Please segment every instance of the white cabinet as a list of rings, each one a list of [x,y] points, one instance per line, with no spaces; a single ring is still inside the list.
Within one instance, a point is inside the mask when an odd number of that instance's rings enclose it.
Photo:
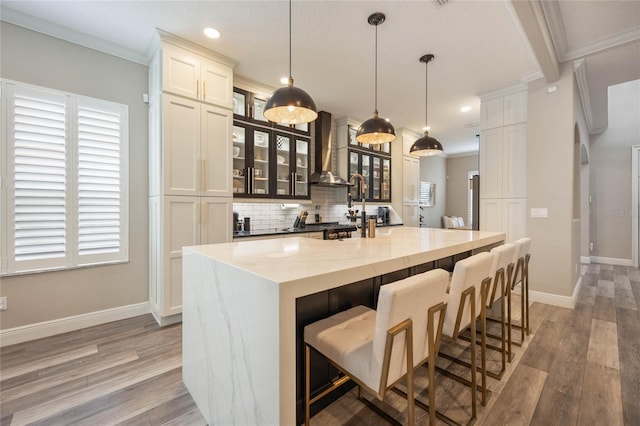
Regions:
[[[412,202],[417,204],[419,201],[419,188],[420,166],[420,162],[418,158],[416,158],[405,156],[403,159],[403,165],[402,169],[403,177],[403,201],[406,203]]]
[[[526,91],[522,91],[491,99],[483,100],[481,106],[481,111],[480,124],[481,130],[527,122],[527,95]]]
[[[511,90],[500,96],[482,100],[481,109],[481,128],[479,158],[480,188],[480,230],[506,232],[508,241],[513,241],[526,235],[527,158],[527,91],[514,92]]]
[[[166,317],[181,313],[182,305],[182,248],[188,246],[226,242],[231,240],[231,226],[219,226],[224,223],[232,223],[232,198],[173,196],[163,197],[150,197],[150,220],[151,230],[159,237],[151,238],[150,279],[150,296],[154,314],[161,324]]]
[[[232,241],[232,135],[233,122],[232,101],[232,64],[216,60],[221,57],[211,51],[211,58],[207,58],[204,49],[187,48],[178,47],[175,38],[161,33],[162,41],[158,51],[151,61],[149,73],[150,94],[149,117],[149,220],[150,232],[149,291],[153,314],[161,325],[179,321],[182,308],[182,247]],[[167,42],[164,37],[168,37],[173,41]]]
[[[163,187],[159,191],[167,195],[214,196],[232,197],[232,155],[231,151],[232,111],[171,95],[163,95],[162,128],[162,161]]]
[[[410,226],[415,227],[419,226],[419,205],[412,203],[405,203],[402,210],[403,226]]]
[[[162,50],[162,91],[171,93],[196,100],[232,109],[233,103],[233,76],[231,67],[225,64],[220,63],[169,43],[163,43]]]
[[[511,199],[480,199],[480,215],[481,221],[480,230],[487,231],[506,232],[506,242],[512,242],[518,239],[526,236],[526,198],[515,198]]]
[[[507,198],[526,197],[526,131],[526,123],[486,130],[481,133],[480,144],[480,193],[482,198]]]

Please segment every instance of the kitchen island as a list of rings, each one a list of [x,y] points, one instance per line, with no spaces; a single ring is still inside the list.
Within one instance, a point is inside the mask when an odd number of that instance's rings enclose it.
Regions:
[[[354,238],[334,241],[294,238],[229,243],[183,248],[183,380],[208,424],[296,425],[296,387],[300,388],[298,350],[300,346],[300,301],[319,294],[321,299],[332,299],[332,290],[372,282],[374,291],[387,282],[384,277],[402,277],[435,267],[453,264],[457,255],[464,257],[502,243],[506,237],[504,233],[401,227],[378,229],[376,238]],[[344,296],[351,292],[345,291],[337,305],[346,306]],[[375,306],[376,293],[368,304]]]

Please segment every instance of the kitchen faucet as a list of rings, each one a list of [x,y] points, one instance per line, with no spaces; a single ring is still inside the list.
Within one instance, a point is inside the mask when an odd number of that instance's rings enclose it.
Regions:
[[[366,190],[366,186],[364,177],[361,174],[355,173],[350,177],[349,183],[352,185],[353,178],[359,178],[360,182],[361,194],[362,203],[361,218],[361,236],[366,238],[366,217],[365,206]],[[350,190],[351,186],[350,185],[348,195],[348,208],[352,208],[351,207],[352,198]]]

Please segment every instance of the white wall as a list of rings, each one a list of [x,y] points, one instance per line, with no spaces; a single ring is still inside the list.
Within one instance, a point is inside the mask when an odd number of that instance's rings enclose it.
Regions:
[[[592,202],[591,209],[591,240],[594,244],[593,256],[631,260],[631,220],[638,220],[632,216],[631,195],[631,146],[640,144],[640,79],[608,87],[608,104],[609,126],[602,134],[591,136],[591,159],[590,174]]]
[[[431,182],[436,183],[436,202],[434,207],[424,207],[420,212],[424,217],[423,222],[425,227],[441,228],[441,217],[446,214],[445,212],[447,201],[446,158],[441,156],[420,157],[420,181]]]
[[[129,263],[2,278],[1,295],[7,296],[9,309],[0,313],[1,329],[6,329],[148,301],[148,128],[147,107],[142,101],[142,94],[147,92],[147,67],[3,22],[0,26],[0,77],[126,104],[129,106],[130,220]]]
[[[553,84],[558,86],[556,93],[548,94],[546,90],[547,84],[542,80],[537,80],[529,84],[528,95],[527,154],[527,214],[530,208],[548,208],[548,218],[527,218],[527,231],[532,240],[532,256],[530,268],[530,290],[570,297],[576,284],[574,279],[578,253],[574,253],[574,238],[578,239],[580,235],[574,235],[573,211],[574,109],[574,78],[570,63],[561,66],[561,79]]]

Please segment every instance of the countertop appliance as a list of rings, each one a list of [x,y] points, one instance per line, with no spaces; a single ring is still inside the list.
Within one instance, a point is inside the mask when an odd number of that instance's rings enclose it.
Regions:
[[[379,225],[380,224],[389,224],[389,207],[378,207],[378,214],[377,216]]]

